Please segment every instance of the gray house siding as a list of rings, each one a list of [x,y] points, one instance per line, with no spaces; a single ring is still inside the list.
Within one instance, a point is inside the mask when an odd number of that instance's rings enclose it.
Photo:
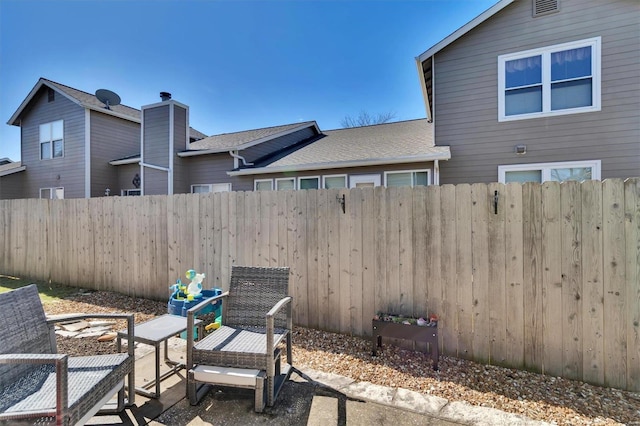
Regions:
[[[0,199],[14,199],[25,198],[23,184],[25,171],[24,171],[0,177]]]
[[[117,170],[117,179],[116,186],[110,187],[112,195],[120,195],[123,190],[136,189],[133,183],[133,180],[136,174],[140,174],[140,166],[137,164],[127,164],[115,167]]]
[[[164,171],[149,168],[145,168],[144,173],[144,177],[143,181],[144,191],[143,190],[144,195],[166,195],[168,190],[168,173]]]
[[[601,178],[622,178],[640,175],[640,68],[638,2],[633,0],[602,2],[597,0],[562,0],[560,13],[532,19],[532,1],[522,0],[513,3],[435,55],[434,60],[434,116],[436,144],[450,146],[452,159],[441,164],[441,183],[496,182],[498,165],[586,160],[602,160]],[[498,123],[498,55],[602,36],[601,111]],[[526,145],[527,153],[521,157],[514,153],[515,145]]]
[[[114,159],[138,154],[140,150],[140,124],[107,115],[91,110],[90,121],[91,145],[90,155],[91,161],[91,197],[104,195],[106,188],[110,188],[112,194],[120,194],[120,190],[133,188],[131,182],[134,175],[129,178],[130,173],[126,173],[127,187],[121,186],[119,174],[124,172],[124,166],[113,167],[109,162]],[[139,166],[135,165],[136,173],[139,173]],[[125,169],[129,171],[130,167]]]
[[[236,187],[240,182],[238,178],[229,176],[226,172],[233,169],[233,158],[227,153],[204,155],[184,158],[188,163],[189,192],[191,191],[190,184],[203,184],[232,183],[232,191],[242,190]]]
[[[245,158],[247,162],[252,162],[259,158],[295,144],[316,135],[317,134],[312,127],[308,127],[289,134],[251,147],[241,151],[240,154]]]
[[[169,167],[169,105],[163,105],[158,107],[150,108],[143,110],[144,117],[143,122],[143,159],[144,163],[164,167]]]
[[[177,156],[177,153],[185,150],[187,142],[186,136],[187,124],[187,114],[186,109],[174,104],[174,145],[173,149],[174,163],[174,193],[190,193],[189,172],[188,170],[189,164],[188,160]]]
[[[34,97],[29,107],[24,110],[21,119],[21,160],[26,169],[23,175],[23,193],[22,198],[39,198],[39,188],[64,187],[64,198],[83,198],[85,194],[85,161],[84,157],[85,149],[85,116],[84,109],[56,92],[54,102],[48,102],[47,89],[43,87]],[[48,123],[63,119],[64,157],[41,160],[40,155],[39,128],[41,124]]]

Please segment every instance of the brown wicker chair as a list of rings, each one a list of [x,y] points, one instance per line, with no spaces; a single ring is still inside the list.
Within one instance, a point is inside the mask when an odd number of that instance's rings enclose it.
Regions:
[[[291,373],[292,358],[291,347],[292,315],[291,298],[288,294],[289,268],[244,267],[233,266],[229,291],[200,303],[187,311],[187,394],[192,405],[196,405],[209,389],[209,385],[228,386],[255,389],[255,411],[261,412],[265,405],[273,406],[281,388]],[[197,342],[194,341],[194,321],[196,313],[222,298],[222,327]],[[281,342],[286,342],[286,364],[281,369]]]
[[[20,421],[29,424],[84,424],[118,392],[117,407],[114,411],[121,411],[125,408],[124,391],[124,378],[128,376],[129,389],[132,389],[134,375],[133,315],[121,314],[82,314],[47,320],[35,285],[33,284],[0,295],[0,423],[13,423]],[[128,353],[118,353],[103,355],[75,357],[56,353],[54,322],[86,318],[127,318],[130,339]],[[127,394],[127,406],[134,403],[133,391]]]

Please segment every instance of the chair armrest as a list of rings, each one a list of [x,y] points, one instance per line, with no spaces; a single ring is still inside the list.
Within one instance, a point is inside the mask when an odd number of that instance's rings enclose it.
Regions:
[[[56,409],[55,413],[46,412],[45,415],[54,416],[58,419],[62,419],[68,408],[68,384],[67,380],[68,372],[68,355],[64,354],[0,354],[0,364],[54,364],[56,371]]]
[[[292,327],[291,308],[292,296],[287,296],[276,303],[272,308],[266,315],[266,321],[267,353],[273,353],[274,347],[274,317],[285,305],[288,309],[287,314],[287,326],[289,333]]]
[[[134,314],[118,313],[83,313],[81,314],[73,314],[47,319],[47,324],[52,325],[58,322],[74,320],[78,320],[94,318],[109,319],[127,319],[127,332],[128,356],[135,357],[134,350]]]
[[[186,329],[187,337],[187,361],[186,370],[193,368],[192,359],[192,352],[194,341],[195,314],[211,304],[216,302],[221,299],[226,298],[229,294],[228,290],[219,295],[206,299],[187,310],[187,331]]]

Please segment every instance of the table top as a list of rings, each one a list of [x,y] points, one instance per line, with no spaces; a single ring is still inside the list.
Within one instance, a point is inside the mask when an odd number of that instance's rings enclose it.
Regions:
[[[143,340],[155,342],[161,342],[187,329],[187,319],[188,318],[176,315],[165,314],[161,316],[140,324],[136,324],[134,328],[134,340]],[[118,332],[119,337],[124,337],[128,336],[127,330],[122,330]],[[196,319],[194,325],[200,323],[202,320]]]

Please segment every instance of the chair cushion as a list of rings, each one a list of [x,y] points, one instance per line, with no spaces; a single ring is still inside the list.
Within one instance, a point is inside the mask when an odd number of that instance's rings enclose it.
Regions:
[[[253,330],[223,326],[195,344],[193,351],[193,364],[200,364],[242,368],[245,367],[265,369],[267,361],[275,356],[275,352],[268,357],[266,351],[266,332],[257,329]],[[278,345],[287,334],[288,330],[276,329],[274,333],[274,346]]]
[[[133,359],[126,354],[117,354],[101,355],[82,357],[69,357],[68,362],[68,405],[73,419],[77,420],[105,396],[108,391],[114,388],[131,368]],[[37,411],[55,410],[56,404],[56,378],[55,367],[50,364],[40,366],[7,387],[0,389],[0,413],[7,415],[19,415]]]

